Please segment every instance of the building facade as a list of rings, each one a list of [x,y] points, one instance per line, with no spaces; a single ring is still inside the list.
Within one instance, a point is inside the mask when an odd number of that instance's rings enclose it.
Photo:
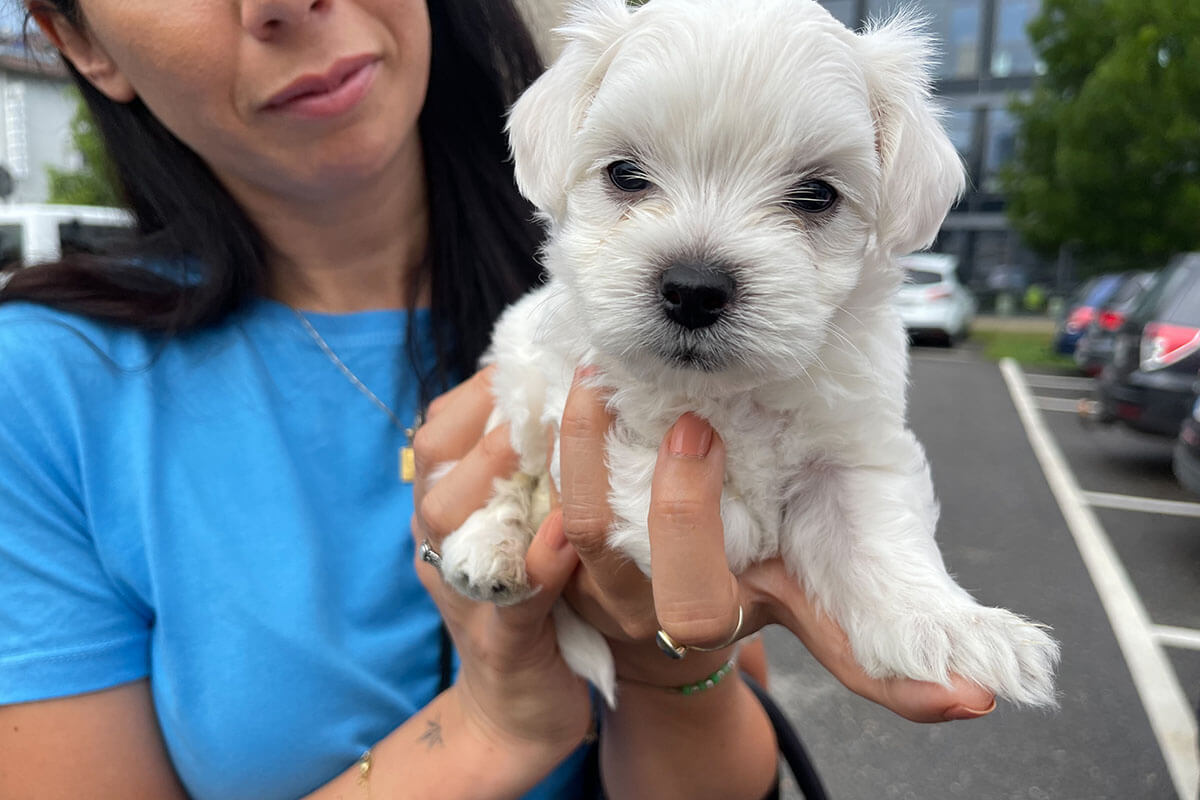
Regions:
[[[1040,0],[908,0],[903,5],[924,11],[930,21],[929,30],[938,38],[942,54],[935,89],[947,111],[946,126],[970,173],[968,192],[948,217],[933,249],[958,255],[960,278],[977,290],[1020,290],[1029,282],[1050,280],[1050,268],[1022,247],[1019,236],[1009,228],[1004,212],[1004,200],[998,190],[997,171],[1013,156],[1016,127],[1008,108],[1014,94],[1028,92],[1041,68],[1026,31],[1029,21],[1040,12]],[[900,4],[895,0],[820,0],[827,9],[851,28],[859,28],[867,19],[887,18]]]
[[[0,164],[13,179],[13,190],[3,203],[45,203],[49,196],[48,166],[69,170],[80,167],[80,158],[70,138],[70,123],[76,109],[76,103],[65,72],[55,57],[31,56],[16,34],[0,39]]]

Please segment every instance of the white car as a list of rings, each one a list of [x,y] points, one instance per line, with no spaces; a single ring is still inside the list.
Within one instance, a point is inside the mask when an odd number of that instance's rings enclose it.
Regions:
[[[125,210],[105,207],[44,204],[16,204],[9,206],[0,206],[0,269],[9,269],[34,263],[55,261],[64,255],[101,246],[105,241],[121,234],[133,224],[132,216]]]
[[[950,345],[967,337],[977,307],[973,296],[956,278],[957,257],[948,254],[932,253],[919,253],[902,257],[898,260],[905,272],[905,280],[897,294],[896,301],[898,312],[911,336],[934,336]]]

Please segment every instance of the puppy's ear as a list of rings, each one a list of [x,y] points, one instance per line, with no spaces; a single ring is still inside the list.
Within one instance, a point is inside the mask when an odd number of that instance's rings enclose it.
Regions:
[[[933,241],[948,211],[965,187],[965,172],[961,158],[942,127],[939,110],[931,99],[932,69],[937,60],[933,39],[923,32],[920,18],[903,12],[886,23],[872,26],[859,39],[876,126],[876,139],[883,179],[878,220],[880,243],[891,253],[904,253],[922,249]]]
[[[528,88],[511,109],[508,128],[518,187],[529,200],[555,222],[565,213],[566,190],[572,182],[573,166],[571,162],[572,140],[583,123],[592,100],[614,55],[614,43],[628,27],[633,13],[623,0],[580,0],[570,11],[567,22],[557,32],[567,40],[560,56],[539,79]]]

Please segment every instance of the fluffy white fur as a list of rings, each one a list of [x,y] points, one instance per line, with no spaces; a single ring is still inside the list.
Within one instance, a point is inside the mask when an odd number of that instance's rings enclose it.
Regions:
[[[547,505],[534,495],[545,471],[547,432],[557,427],[576,365],[595,364],[618,419],[607,443],[615,517],[609,542],[650,573],[647,515],[658,444],[679,415],[692,410],[711,422],[727,444],[727,477],[721,503],[728,559],[733,571],[780,554],[816,602],[844,627],[859,663],[873,676],[903,676],[944,683],[956,672],[1019,704],[1053,705],[1057,645],[1039,626],[1005,610],[980,606],[949,577],[934,539],[938,510],[924,451],[906,426],[907,339],[891,303],[901,276],[893,257],[929,245],[965,180],[960,160],[942,128],[929,94],[930,40],[905,15],[857,36],[811,0],[656,0],[633,12],[620,0],[587,0],[576,7],[566,27],[563,54],[512,110],[510,130],[519,186],[543,213],[550,233],[544,256],[551,280],[508,310],[497,327],[490,359],[497,364],[495,422],[510,421],[523,476],[498,484],[495,498],[444,543],[444,575],[475,598],[514,602],[528,592],[521,557]],[[658,275],[678,258],[730,264],[738,284],[734,300],[717,325],[691,332],[669,321],[660,308]],[[563,608],[557,615],[562,651],[570,664],[614,701],[612,658],[602,638]],[[810,177],[826,180],[841,194],[835,209],[820,217],[799,213],[783,204],[789,188]],[[637,160],[654,187],[636,197],[613,191],[605,167],[621,159]]]

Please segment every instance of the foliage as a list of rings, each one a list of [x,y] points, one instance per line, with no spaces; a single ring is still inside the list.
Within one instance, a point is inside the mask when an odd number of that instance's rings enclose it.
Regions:
[[[81,158],[82,166],[76,171],[65,171],[48,166],[50,203],[82,205],[119,206],[123,204],[115,183],[103,144],[82,98],[78,98],[78,106],[71,123],[71,139]]]
[[[1023,366],[1060,369],[1074,371],[1076,367],[1071,356],[1065,356],[1054,351],[1052,345],[1052,334],[1048,333],[996,330],[982,330],[977,327],[971,333],[971,340],[980,345],[986,358],[997,361],[1006,357],[1014,359]]]
[[[1045,309],[1048,300],[1046,288],[1039,284],[1031,284],[1023,295],[1022,304],[1025,310],[1031,312],[1039,313]]]
[[[1200,4],[1193,0],[1043,0],[1042,13],[1030,25],[1031,37],[1046,69],[1029,98],[1013,104],[1020,126],[1016,157],[1001,177],[1012,223],[1033,249],[1051,258],[1065,245],[1078,255],[1081,273],[1160,265],[1171,253],[1200,248],[1200,65]]]

